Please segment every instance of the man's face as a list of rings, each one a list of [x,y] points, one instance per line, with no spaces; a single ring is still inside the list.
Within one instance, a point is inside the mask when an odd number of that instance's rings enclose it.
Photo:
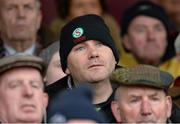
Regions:
[[[162,22],[161,22],[157,19],[151,17],[145,16],[139,16],[135,17],[129,26],[128,32],[125,36],[123,42],[125,46],[141,63],[148,64],[147,61],[151,63],[151,61],[158,60],[160,60],[163,55],[164,55],[167,45],[167,33],[165,28]]]
[[[163,90],[147,87],[140,87],[136,86],[128,87],[123,86],[125,87],[120,87],[117,92],[116,90],[116,95],[115,97],[116,101],[113,101],[111,107],[113,111],[113,113],[118,121],[118,122],[133,123],[165,123],[170,116],[171,114],[171,107],[172,105],[171,98],[170,96],[166,96],[165,92]]]
[[[74,80],[80,83],[87,82],[91,83],[92,82],[97,82],[107,80],[109,80],[109,77],[113,70],[114,70],[116,62],[112,51],[108,46],[102,44],[101,42],[93,40],[88,40],[88,41],[81,43],[73,47],[67,59],[67,70],[66,72],[71,74]]]
[[[102,10],[99,0],[71,0],[69,14],[68,18],[71,19],[75,17],[84,15],[89,14],[94,14],[101,15],[102,11]]]
[[[26,123],[24,122],[30,123],[41,122],[43,117],[44,110],[46,109],[47,103],[47,96],[48,95],[43,92],[43,83],[42,78],[39,71],[37,69],[31,68],[27,68],[23,67],[21,68],[17,68],[10,70],[1,76],[0,81],[0,118],[2,122],[8,122],[15,123],[19,122]]]
[[[36,0],[0,0],[0,30],[2,39],[6,41],[17,41],[28,40],[35,41],[36,39],[36,34],[38,29],[39,29],[41,21],[41,14]]]

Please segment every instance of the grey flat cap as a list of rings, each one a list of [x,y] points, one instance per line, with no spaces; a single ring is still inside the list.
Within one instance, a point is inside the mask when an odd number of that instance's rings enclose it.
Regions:
[[[14,55],[1,58],[0,61],[0,74],[9,70],[13,68],[22,67],[31,67],[36,68],[40,71],[43,76],[44,74],[44,73],[46,66],[42,59],[38,57],[31,55],[23,55],[19,54],[21,55],[17,54],[19,55]]]

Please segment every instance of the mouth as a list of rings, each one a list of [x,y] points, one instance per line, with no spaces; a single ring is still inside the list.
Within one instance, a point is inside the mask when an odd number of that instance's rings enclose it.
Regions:
[[[94,68],[98,68],[104,66],[101,64],[95,64],[91,65],[87,68],[89,69]]]
[[[144,124],[150,123],[148,124],[153,123],[157,123],[155,121],[151,120],[141,120],[143,121],[139,121],[138,123],[143,123],[141,124],[145,123]]]
[[[36,109],[35,105],[31,104],[25,104],[21,106],[22,110],[26,112],[31,112],[35,110]]]
[[[20,25],[16,27],[19,29],[23,29],[28,27],[24,25]]]
[[[17,23],[16,28],[27,28],[27,25],[25,24],[18,24]]]

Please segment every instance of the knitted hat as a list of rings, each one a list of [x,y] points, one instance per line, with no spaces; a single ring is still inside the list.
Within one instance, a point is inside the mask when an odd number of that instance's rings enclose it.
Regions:
[[[60,55],[62,67],[62,69],[64,72],[67,66],[67,58],[72,48],[76,45],[80,43],[84,42],[88,40],[96,40],[101,42],[111,48],[112,51],[117,62],[119,61],[119,56],[118,51],[111,36],[108,28],[101,17],[96,15],[90,14],[89,15],[81,16],[75,18],[65,25],[61,31],[60,40]]]
[[[100,123],[105,122],[104,120],[104,116],[99,112],[96,111],[95,108],[92,103],[92,93],[88,86],[80,86],[77,88],[75,88],[71,90],[64,91],[64,92],[57,95],[57,96],[52,103],[52,107],[49,113],[50,120],[48,121],[51,123],[63,123],[69,120],[75,119],[86,120],[93,120],[96,122]]]
[[[121,68],[117,69],[112,73],[111,78],[112,82],[122,85],[129,85],[127,86],[136,85],[140,86],[142,85],[159,88],[162,89],[167,90],[173,82],[173,76],[171,75],[167,72],[159,70],[158,68],[153,66],[147,65],[137,65],[139,66],[129,67]]]
[[[163,8],[158,5],[153,3],[149,1],[140,1],[138,2],[129,8],[125,11],[122,17],[121,24],[121,36],[123,36],[128,32],[128,28],[130,24],[133,20],[136,17],[140,15],[149,16],[155,18],[159,20],[163,23],[165,27],[167,32],[170,32],[168,31],[170,27],[170,21],[168,16]]]

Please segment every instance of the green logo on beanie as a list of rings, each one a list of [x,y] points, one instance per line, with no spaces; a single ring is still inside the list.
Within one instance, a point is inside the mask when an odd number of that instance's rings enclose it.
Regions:
[[[82,28],[77,28],[73,31],[72,35],[74,38],[78,38],[82,36],[84,31],[83,30]]]

